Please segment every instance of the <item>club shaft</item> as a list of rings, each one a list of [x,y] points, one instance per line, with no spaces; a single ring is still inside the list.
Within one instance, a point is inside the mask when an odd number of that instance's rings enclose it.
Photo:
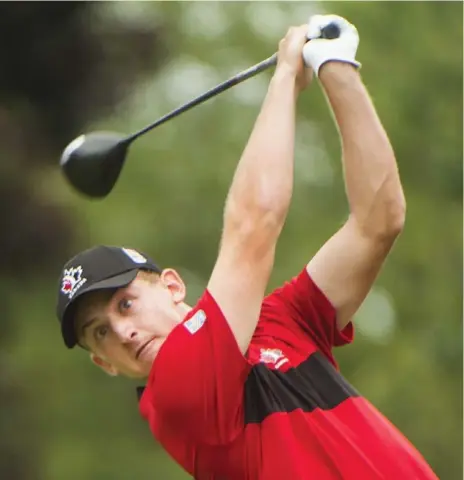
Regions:
[[[192,108],[242,82],[275,65],[277,61],[277,52],[274,55],[262,61],[235,75],[229,79],[212,88],[199,96],[170,112],[151,124],[136,132],[127,137],[124,142],[131,142],[140,136],[171,119]]]
[[[138,131],[126,137],[121,143],[129,144],[137,138],[142,135],[173,118],[217,95],[273,66],[277,64],[277,53],[274,53],[273,55],[262,61],[237,74],[183,105],[173,110],[157,120]],[[338,25],[331,23],[321,30],[320,38],[332,39],[336,38],[341,34]]]

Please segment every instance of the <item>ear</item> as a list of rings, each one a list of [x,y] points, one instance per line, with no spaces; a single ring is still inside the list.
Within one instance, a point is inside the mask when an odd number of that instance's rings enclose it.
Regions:
[[[186,287],[180,275],[174,269],[168,268],[164,269],[160,275],[160,280],[162,283],[170,292],[174,302],[176,304],[182,303],[185,299],[186,293]]]
[[[110,363],[93,353],[91,353],[90,356],[92,362],[104,371],[111,376],[117,376],[119,373],[117,369]]]

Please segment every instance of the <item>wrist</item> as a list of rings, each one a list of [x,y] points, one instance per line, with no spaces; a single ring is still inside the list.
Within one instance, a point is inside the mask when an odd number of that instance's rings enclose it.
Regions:
[[[319,77],[320,81],[324,84],[328,83],[347,84],[360,81],[360,75],[358,69],[352,64],[346,62],[338,61],[328,61],[321,66],[319,70]]]
[[[270,84],[270,88],[276,89],[281,92],[283,88],[286,91],[291,91],[295,98],[299,95],[299,90],[297,86],[297,72],[293,70],[291,66],[287,64],[279,64],[276,68]]]

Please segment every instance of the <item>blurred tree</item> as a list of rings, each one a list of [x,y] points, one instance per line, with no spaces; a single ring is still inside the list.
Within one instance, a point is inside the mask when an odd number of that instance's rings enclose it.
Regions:
[[[47,164],[56,165],[58,149],[81,130],[89,117],[111,113],[112,108],[127,95],[133,82],[151,73],[159,66],[168,53],[162,40],[163,29],[161,24],[149,26],[119,25],[99,18],[98,3],[84,2],[49,3],[0,3],[0,55],[3,64],[0,73],[0,138],[3,160],[0,164],[0,211],[2,218],[0,248],[2,252],[0,292],[3,302],[2,335],[0,341],[3,350],[11,344],[18,323],[14,321],[14,300],[7,289],[12,285],[19,289],[31,283],[31,272],[40,270],[41,274],[57,266],[53,259],[68,254],[72,246],[74,224],[69,211],[54,203],[53,194],[44,195],[37,186],[37,173]],[[0,405],[2,440],[0,444],[0,478],[17,479],[40,478],[34,459],[39,444],[31,434],[26,437],[35,403],[33,392],[25,386],[20,388],[15,380],[12,357],[3,354],[0,358]]]

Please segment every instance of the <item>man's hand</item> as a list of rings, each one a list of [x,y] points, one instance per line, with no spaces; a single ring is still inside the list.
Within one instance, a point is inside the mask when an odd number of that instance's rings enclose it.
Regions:
[[[311,82],[313,75],[312,67],[306,66],[303,57],[303,47],[307,41],[308,25],[306,24],[296,27],[290,27],[284,38],[279,42],[278,57],[278,61],[276,71],[277,76],[283,70],[292,72],[295,76],[298,93],[305,89]]]
[[[348,63],[359,69],[360,65],[355,58],[359,42],[359,37],[356,27],[340,16],[332,15],[316,15],[311,17],[307,29],[307,38],[309,41],[303,46],[303,52],[304,62],[313,69],[317,76],[319,76],[319,70],[325,63],[335,61]],[[322,29],[330,24],[335,24],[340,30],[340,34],[338,38],[334,39],[327,39],[319,38],[321,34]]]

